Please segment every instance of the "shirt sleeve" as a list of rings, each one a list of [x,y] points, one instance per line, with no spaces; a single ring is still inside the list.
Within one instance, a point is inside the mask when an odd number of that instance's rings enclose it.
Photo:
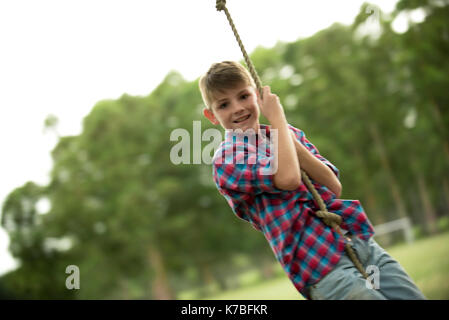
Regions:
[[[263,193],[280,193],[284,191],[275,187],[273,178],[274,156],[266,156],[259,154],[254,150],[248,150],[248,147],[240,145],[233,149],[225,146],[221,153],[221,161],[217,161],[217,158],[214,158],[213,165],[215,182],[218,188],[226,192],[235,200],[244,200],[251,195],[257,195]]]
[[[292,130],[295,134],[296,138],[309,150],[313,155],[325,164],[332,170],[338,179],[340,179],[340,176],[339,169],[319,153],[318,149],[306,138],[305,133],[301,130],[289,125],[290,130]]]

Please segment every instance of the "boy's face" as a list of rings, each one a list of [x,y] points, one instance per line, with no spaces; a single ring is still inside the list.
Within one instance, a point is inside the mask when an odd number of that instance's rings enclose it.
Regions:
[[[204,109],[203,114],[215,125],[220,124],[223,128],[233,130],[240,129],[244,132],[249,129],[253,129],[257,133],[259,129],[259,115],[258,96],[257,92],[253,86],[249,86],[245,84],[241,84],[232,89],[228,89],[223,92],[218,92],[216,95],[216,99],[212,102],[211,109]]]

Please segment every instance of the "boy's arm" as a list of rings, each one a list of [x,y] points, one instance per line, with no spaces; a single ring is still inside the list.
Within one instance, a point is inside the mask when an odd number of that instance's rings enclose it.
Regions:
[[[314,156],[306,147],[297,140],[295,134],[291,131],[291,136],[295,146],[296,152],[300,166],[312,179],[321,184],[326,186],[329,189],[335,194],[338,199],[341,195],[342,187],[340,182],[332,170],[326,165],[321,161]]]
[[[270,88],[266,85],[263,90],[263,100],[258,99],[261,112],[271,124],[271,128],[277,130],[277,151],[274,156],[274,160],[277,165],[277,171],[274,173],[273,178],[274,185],[279,189],[286,190],[295,190],[300,186],[301,182],[300,165],[294,144],[291,138],[290,133],[284,112],[278,97],[270,92]]]

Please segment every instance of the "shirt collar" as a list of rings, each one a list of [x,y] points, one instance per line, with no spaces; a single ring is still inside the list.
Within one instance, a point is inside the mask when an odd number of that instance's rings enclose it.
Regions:
[[[248,129],[247,131],[243,132],[242,130],[238,130],[226,129],[225,132],[225,140],[228,141],[233,141],[233,137],[234,137],[239,141],[240,139],[244,139],[244,137],[248,137],[248,139],[254,138],[259,139],[257,138],[262,137],[262,139],[270,138],[270,125],[260,124],[259,127],[258,132],[256,132],[252,129]]]

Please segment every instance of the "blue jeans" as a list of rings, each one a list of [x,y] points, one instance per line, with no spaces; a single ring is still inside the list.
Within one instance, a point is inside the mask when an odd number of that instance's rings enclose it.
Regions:
[[[332,271],[315,284],[306,288],[312,300],[426,300],[424,296],[398,262],[394,259],[383,249],[379,246],[373,238],[368,241],[363,240],[355,236],[350,236],[353,248],[370,277],[379,280],[374,282],[374,289],[367,287],[367,281],[356,268],[345,252]],[[377,271],[377,278],[371,270]]]

